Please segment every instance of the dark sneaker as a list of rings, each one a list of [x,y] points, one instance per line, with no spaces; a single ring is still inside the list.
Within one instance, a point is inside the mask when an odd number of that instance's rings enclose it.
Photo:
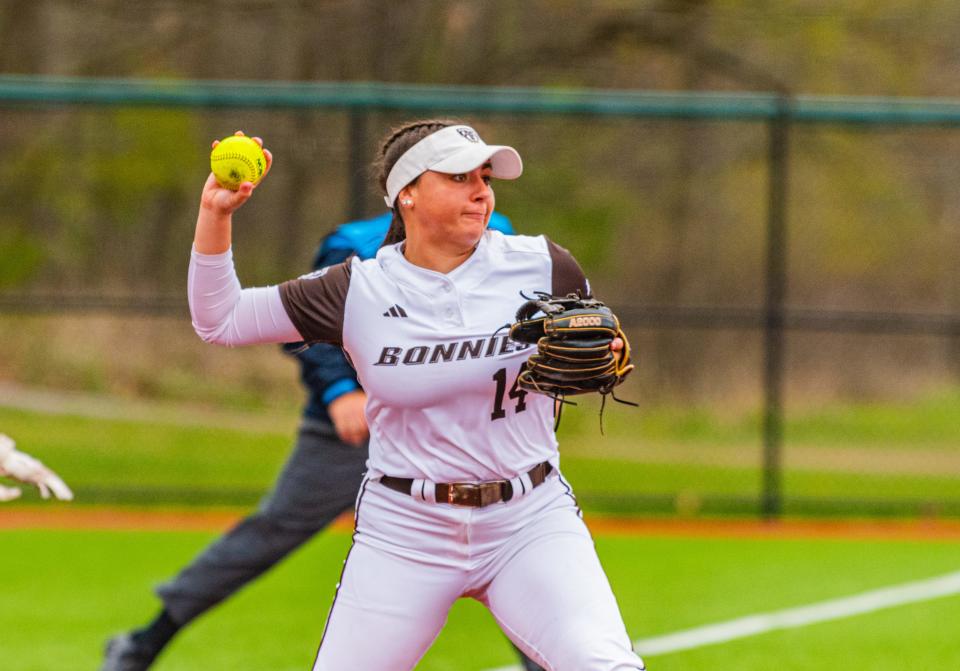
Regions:
[[[107,641],[103,663],[99,671],[146,671],[152,663],[154,656],[138,646],[130,633],[124,633],[113,637]]]

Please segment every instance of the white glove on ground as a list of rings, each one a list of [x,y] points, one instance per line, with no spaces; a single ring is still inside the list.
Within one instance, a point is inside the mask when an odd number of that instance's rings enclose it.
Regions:
[[[72,500],[74,495],[62,479],[38,460],[26,454],[15,449],[15,442],[4,434],[0,434],[0,475],[5,475],[25,483],[35,485],[39,490],[42,498],[47,499],[53,494],[58,500]],[[0,487],[0,501],[7,501],[19,497],[21,493],[20,488]]]

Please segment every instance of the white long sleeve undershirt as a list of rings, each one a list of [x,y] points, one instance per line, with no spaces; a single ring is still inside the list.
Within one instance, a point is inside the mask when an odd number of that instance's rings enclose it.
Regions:
[[[188,274],[188,295],[193,327],[202,340],[206,342],[232,346],[260,343],[276,343],[301,341],[302,337],[290,319],[282,303],[278,286],[242,289],[233,264],[232,248],[220,254],[208,255],[192,250]]]

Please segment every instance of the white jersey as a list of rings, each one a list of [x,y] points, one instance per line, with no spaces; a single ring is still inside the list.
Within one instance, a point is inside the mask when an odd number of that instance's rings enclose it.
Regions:
[[[229,253],[192,256],[188,285],[194,325],[202,339],[227,345],[304,340],[340,343],[348,354],[367,393],[367,417],[371,435],[369,469],[358,494],[355,533],[313,669],[327,671],[354,668],[406,671],[412,669],[438,634],[455,599],[468,595],[485,603],[516,646],[542,666],[559,671],[590,669],[645,669],[631,649],[630,640],[570,488],[555,469],[535,486],[529,470],[546,460],[559,467],[551,398],[516,389],[516,375],[531,351],[509,340],[503,327],[514,319],[517,308],[534,292],[590,294],[582,272],[570,254],[543,237],[508,236],[488,230],[469,259],[446,275],[409,264],[400,245],[382,248],[374,259],[349,261],[276,287],[241,290]],[[437,483],[501,480],[511,480],[510,496],[482,508],[436,498]],[[410,479],[409,489],[393,487],[380,476]]]
[[[402,243],[380,249],[375,258],[363,261],[356,258],[280,286],[280,295],[288,316],[305,340],[342,343],[368,396],[366,411],[370,432],[369,477],[384,475],[423,479],[435,482],[476,481],[513,478],[545,460],[556,464],[557,443],[553,430],[555,402],[547,396],[523,392],[514,384],[520,369],[533,350],[508,338],[505,326],[514,320],[517,308],[536,291],[560,294],[578,291],[586,295],[589,290],[581,270],[569,253],[544,237],[510,236],[487,230],[471,257],[447,275],[410,264],[401,253]]]

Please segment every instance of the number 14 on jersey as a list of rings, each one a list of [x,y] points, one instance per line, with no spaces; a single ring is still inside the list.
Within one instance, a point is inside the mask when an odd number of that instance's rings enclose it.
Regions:
[[[507,372],[507,368],[501,368],[491,377],[496,383],[496,387],[493,411],[491,414],[491,421],[503,418],[507,415],[503,405],[506,390]],[[525,398],[528,392],[518,387],[518,384],[519,370],[508,393],[509,399],[516,399],[515,413],[523,412],[526,409]]]

